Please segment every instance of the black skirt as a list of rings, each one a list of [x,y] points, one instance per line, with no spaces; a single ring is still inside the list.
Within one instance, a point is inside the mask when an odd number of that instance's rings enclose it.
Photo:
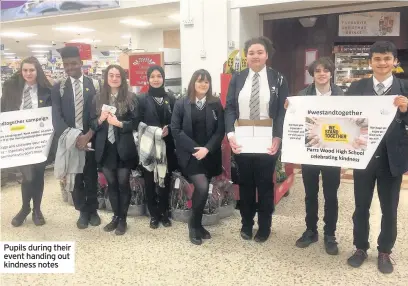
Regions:
[[[103,156],[100,166],[111,170],[122,168],[134,169],[137,167],[138,163],[136,159],[125,160],[121,160],[121,159],[118,153],[116,143],[112,144],[111,142],[107,140],[105,144],[105,148]]]
[[[210,177],[214,176],[213,172],[211,170],[211,161],[209,157],[210,155],[209,153],[205,158],[201,160],[197,160],[194,156],[191,156],[187,165],[182,171],[183,175],[189,177],[187,176],[191,176],[199,174],[204,174],[208,177]]]

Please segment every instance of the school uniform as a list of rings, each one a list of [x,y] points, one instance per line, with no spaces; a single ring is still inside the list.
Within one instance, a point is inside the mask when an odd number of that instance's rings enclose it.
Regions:
[[[138,115],[138,123],[142,122],[149,126],[164,128],[167,125],[169,129],[169,133],[164,139],[166,146],[167,168],[167,174],[165,180],[164,188],[159,187],[156,194],[156,184],[154,180],[154,173],[143,169],[148,209],[151,217],[157,221],[161,218],[168,217],[170,185],[171,175],[178,167],[175,151],[175,147],[170,124],[175,101],[174,97],[164,92],[164,88],[156,93],[152,92],[152,87],[148,93],[136,96],[136,103]]]
[[[325,225],[324,230],[324,234],[328,236],[334,236],[335,234],[338,215],[338,205],[337,192],[340,185],[340,180],[341,168],[339,167],[321,166],[302,164],[302,177],[306,195],[305,199],[306,211],[306,218],[305,218],[307,229],[312,231],[312,232],[317,234],[318,209],[319,174],[322,173],[323,187],[323,191],[325,199],[325,212],[324,219]],[[297,94],[300,96],[335,96],[344,94],[341,88],[335,85],[332,85],[330,91],[324,94],[320,93],[316,88],[314,84],[312,84]]]
[[[353,242],[357,249],[365,251],[371,246],[368,241],[369,235],[369,213],[375,185],[377,181],[377,189],[382,211],[381,231],[377,241],[378,245],[377,249],[381,253],[390,254],[395,243],[397,235],[397,212],[400,192],[403,174],[408,170],[408,113],[402,113],[398,110],[394,119],[365,170],[353,170],[354,182],[355,210],[353,216],[353,221],[354,225],[353,232],[354,240]],[[368,79],[363,79],[353,83],[345,94],[351,96],[355,95],[371,96],[376,95],[380,96],[395,95],[401,95],[408,96],[408,82],[392,76],[380,83],[374,76]]]
[[[90,118],[92,101],[96,93],[96,85],[101,84],[96,82],[83,74],[79,79],[69,77],[57,83],[52,90],[52,106],[53,124],[55,132],[55,137],[58,139],[67,128],[74,128],[82,130],[82,134],[86,134],[90,128]],[[98,206],[97,195],[97,165],[95,159],[95,154],[92,150],[85,153],[85,166],[82,173],[75,176],[75,180],[73,192],[73,200],[76,209],[80,211],[82,215],[96,214]],[[94,137],[91,140],[91,147],[94,148]]]
[[[208,196],[210,178],[220,175],[222,172],[222,155],[221,144],[225,135],[224,118],[223,108],[219,99],[212,96],[207,96],[201,99],[197,99],[192,102],[189,97],[183,97],[176,102],[173,114],[171,127],[176,146],[176,152],[179,164],[182,170],[183,175],[189,179],[194,185],[194,192],[192,200],[192,210],[193,212],[189,227],[194,229],[203,229],[201,223],[204,209]],[[196,159],[193,154],[197,152],[197,147],[204,147],[208,149],[208,154],[201,160]],[[194,233],[193,237],[196,237]]]
[[[288,88],[286,80],[283,75],[269,67],[264,67],[259,73],[246,69],[234,75],[229,86],[225,111],[225,125],[228,138],[233,136],[235,122],[239,119],[247,119],[256,120],[273,119],[273,137],[282,138],[283,128],[283,124],[285,113],[284,104],[288,94]],[[257,241],[264,241],[269,237],[272,220],[272,214],[274,210],[274,192],[273,175],[278,154],[271,156],[267,154],[240,154],[234,156],[239,170],[240,208],[242,220],[242,225],[241,234],[244,239],[251,239],[255,213],[256,213],[256,189],[258,192],[258,200],[259,204],[258,217],[259,230],[256,236]]]
[[[44,172],[48,161],[36,164],[32,164],[19,167],[22,174],[22,178],[21,189],[23,206],[19,214],[13,219],[12,223],[14,226],[18,226],[22,224],[24,220],[18,219],[28,215],[31,209],[30,204],[31,200],[33,200],[33,220],[36,225],[42,225],[46,223],[40,209],[41,205],[44,188]],[[5,85],[4,93],[1,99],[1,112],[23,110],[41,108],[51,106],[51,89],[41,87],[36,84],[31,86],[26,83],[20,96],[21,97],[17,105],[13,105],[9,104],[8,93],[12,87],[7,85],[7,82]]]
[[[129,182],[131,169],[136,168],[138,161],[137,149],[134,140],[133,133],[137,128],[137,111],[134,106],[122,114],[119,111],[117,103],[117,95],[110,95],[110,100],[109,105],[117,107],[116,118],[123,123],[123,129],[109,124],[106,119],[100,126],[98,122],[100,116],[97,113],[95,103],[92,110],[91,117],[91,127],[95,132],[95,159],[102,169],[108,182],[108,191],[110,203],[111,203],[115,219],[126,219],[131,197],[131,191]],[[132,96],[134,101],[134,94]]]

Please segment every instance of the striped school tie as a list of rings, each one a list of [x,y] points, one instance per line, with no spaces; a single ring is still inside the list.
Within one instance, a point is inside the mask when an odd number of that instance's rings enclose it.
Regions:
[[[383,83],[379,83],[378,85],[377,83],[376,89],[377,89],[376,91],[377,95],[384,95],[385,91],[385,87]]]
[[[259,74],[255,73],[252,80],[252,85],[250,103],[250,120],[259,120],[260,118],[260,95],[259,97],[260,89]]]
[[[112,125],[109,125],[108,132],[108,141],[113,144],[115,143],[115,139],[114,128]],[[111,96],[110,100],[110,104],[113,106],[115,106],[116,98],[117,97]]]
[[[32,88],[29,86],[24,90],[23,97],[23,109],[32,109],[32,100],[31,93],[30,93]]]
[[[77,128],[78,128],[82,129],[83,125],[83,107],[84,103],[83,96],[83,91],[80,82],[81,81],[77,79],[74,83],[75,89],[75,121]]]

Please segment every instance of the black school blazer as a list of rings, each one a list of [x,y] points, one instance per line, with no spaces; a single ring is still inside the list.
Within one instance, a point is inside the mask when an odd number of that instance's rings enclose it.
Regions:
[[[208,141],[205,146],[199,146],[193,139],[193,131],[191,111],[192,105],[190,98],[186,96],[178,100],[175,105],[172,117],[171,126],[176,148],[176,152],[179,164],[182,168],[186,168],[193,153],[197,151],[193,148],[200,147],[206,147],[209,151],[209,159],[213,168],[210,173],[211,176],[216,176],[222,173],[222,159],[221,144],[225,134],[224,116],[224,112],[219,98],[212,96],[207,96],[206,103],[206,130],[202,130],[207,134]]]
[[[133,135],[133,131],[137,131],[138,124],[137,119],[137,113],[136,104],[134,110],[129,110],[125,113],[121,115],[116,113],[117,119],[123,123],[123,128],[113,126],[117,151],[121,160],[125,161],[132,160],[138,161],[138,154]],[[95,131],[95,158],[97,163],[101,163],[105,149],[105,145],[107,142],[109,125],[106,119],[100,126],[98,123],[99,116],[96,112],[96,103],[93,99],[91,111],[91,115],[90,128]],[[135,95],[132,94],[134,101]]]
[[[386,144],[390,169],[393,176],[403,175],[408,169],[408,112],[402,114],[398,109],[396,116],[386,132],[384,139]],[[352,83],[345,95],[353,96],[354,95],[367,96],[374,95],[374,84],[372,76],[371,78],[363,79]],[[403,95],[408,97],[408,81],[394,77],[390,93],[392,95]]]

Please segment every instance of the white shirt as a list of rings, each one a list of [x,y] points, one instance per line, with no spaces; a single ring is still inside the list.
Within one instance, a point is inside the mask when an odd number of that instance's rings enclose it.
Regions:
[[[32,109],[38,108],[38,89],[37,84],[33,85],[32,84],[30,92],[32,104]],[[26,83],[23,89],[22,104],[21,102],[20,110],[22,110],[24,105],[24,91],[30,86]]]
[[[331,96],[332,94],[332,92],[331,87],[329,91],[325,93],[321,93],[317,88],[315,88],[316,91],[316,95],[319,96]]]
[[[240,91],[238,100],[240,117],[239,119],[250,119],[250,103],[252,88],[252,81],[255,74],[253,70],[249,69],[249,73],[247,77],[244,85],[241,91]],[[269,110],[270,94],[269,85],[266,65],[259,73],[260,94],[259,92],[260,100],[260,119],[269,119]],[[234,135],[234,132],[231,132],[227,134],[228,139],[229,138]]]
[[[384,85],[384,91],[386,91],[392,86],[393,82],[393,76],[391,75],[381,83]],[[375,91],[377,91],[377,86],[380,82],[374,77],[376,76],[373,76],[374,88]]]
[[[75,91],[75,81],[78,80],[72,77],[70,77],[71,82],[72,86],[73,93],[74,97],[74,103],[75,101],[76,96]],[[77,79],[80,81],[80,85],[83,93],[84,93],[83,86],[83,73],[80,78]]]

